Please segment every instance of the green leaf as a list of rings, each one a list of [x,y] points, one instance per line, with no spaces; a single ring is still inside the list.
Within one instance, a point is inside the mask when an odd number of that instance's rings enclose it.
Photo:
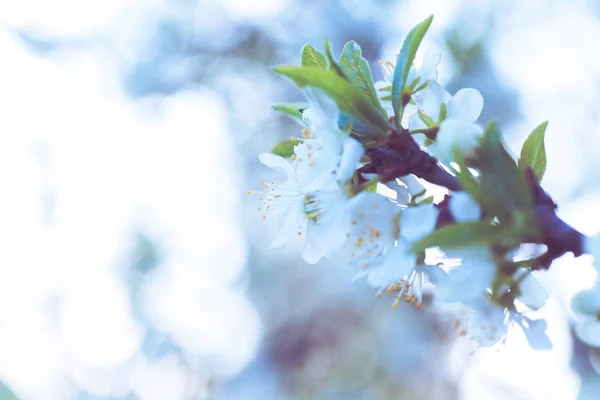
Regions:
[[[491,122],[486,126],[483,138],[474,160],[481,173],[480,180],[482,197],[479,199],[484,209],[492,216],[497,216],[502,223],[511,222],[517,214],[525,215],[532,218],[533,212],[531,194],[524,171],[518,168],[514,160],[506,150],[501,140],[501,134],[495,123]],[[534,224],[528,228],[534,229]]]
[[[461,223],[446,225],[436,230],[429,235],[418,241],[412,245],[412,251],[416,253],[432,247],[453,248],[480,245],[486,245],[497,242],[507,237],[511,237],[512,231],[501,225],[492,225],[490,220],[486,221],[478,221]]]
[[[300,111],[309,107],[307,103],[287,103],[283,104],[272,105],[272,109],[281,112],[294,119],[302,121],[302,112]]]
[[[377,190],[378,182],[375,181],[367,185],[364,189],[364,191],[372,193],[375,193]]]
[[[357,87],[365,91],[382,114],[385,114],[385,110],[381,107],[377,93],[373,83],[372,74],[367,61],[362,56],[362,51],[359,45],[355,41],[350,41],[345,45],[340,58],[340,66],[347,78],[351,82]]]
[[[544,122],[535,128],[531,133],[523,145],[519,161],[519,168],[524,169],[531,166],[539,182],[542,179],[546,169],[546,156],[544,140],[546,128],[549,122]]]
[[[301,142],[297,141],[294,144],[291,140],[287,140],[285,141],[279,142],[279,143],[275,145],[271,151],[273,154],[278,155],[285,158],[290,157],[294,154],[294,150],[296,145],[297,145]]]
[[[291,79],[301,88],[308,86],[312,86],[323,90],[336,102],[341,112],[355,118],[364,123],[370,128],[373,129],[372,134],[378,136],[383,136],[387,134],[389,130],[389,126],[387,120],[379,112],[375,107],[369,97],[361,90],[353,86],[350,82],[331,71],[325,71],[312,68],[307,68],[291,66],[281,66],[273,68],[274,71]]]
[[[436,124],[430,117],[425,114],[420,110],[418,110],[418,114],[421,120],[425,123],[428,128],[430,128],[436,125]]]
[[[454,152],[454,158],[459,168],[455,170],[457,178],[463,190],[470,194],[477,202],[481,203],[483,198],[483,193],[480,184],[477,180],[472,174],[469,170],[463,157],[462,153],[457,149]]]
[[[421,42],[428,29],[431,24],[434,15],[432,15],[413,28],[404,40],[402,47],[397,59],[393,77],[392,94],[392,102],[395,115],[395,123],[398,130],[400,130],[402,117],[405,105],[403,97],[405,86],[411,82],[407,82],[409,71]]]
[[[328,40],[325,40],[325,48],[327,59],[329,63],[329,70],[333,71],[334,72],[339,76],[347,80],[349,80],[348,79],[340,65],[338,64],[336,60],[333,56],[330,43]]]
[[[324,54],[321,53],[309,44],[306,44],[303,48],[301,52],[301,65],[304,67],[311,67],[320,69],[325,70],[327,69],[327,60]]]

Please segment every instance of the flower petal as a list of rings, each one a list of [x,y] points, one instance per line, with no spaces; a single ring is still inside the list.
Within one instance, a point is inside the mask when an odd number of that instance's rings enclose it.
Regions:
[[[590,346],[595,347],[600,347],[600,321],[594,320],[589,320],[581,322],[576,328],[575,331],[578,337],[584,342]]]
[[[593,256],[594,256],[594,266],[600,270],[600,234],[597,234],[591,237],[585,237],[584,242],[584,252]]]
[[[457,222],[461,222],[478,221],[481,216],[481,209],[478,203],[466,192],[457,192],[452,194],[449,205],[452,215]]]
[[[336,181],[343,183],[349,180],[353,175],[359,163],[363,153],[363,148],[359,141],[352,138],[346,137],[343,141],[343,153],[336,174]]]
[[[410,207],[403,211],[400,218],[400,227],[401,237],[410,242],[415,242],[430,234],[435,228],[439,211],[432,205],[422,205],[420,206]]]
[[[449,162],[454,160],[454,151],[457,151],[464,156],[468,156],[472,154],[475,149],[478,145],[483,132],[473,123],[465,120],[457,119],[448,119],[441,123],[434,147],[432,145],[431,149],[435,149],[435,156],[443,162]]]
[[[596,373],[600,374],[600,348],[591,348],[589,351],[588,355],[590,363],[593,368],[596,372]]]
[[[440,106],[450,100],[450,94],[443,89],[436,81],[429,81],[426,88],[421,91],[419,96],[417,97],[418,101],[417,106],[418,104],[420,110],[436,122],[439,120],[440,112]]]
[[[421,83],[425,80],[437,80],[437,67],[441,60],[441,51],[439,47],[435,46],[430,46],[427,50],[424,55],[419,74],[422,80]]]
[[[518,300],[533,310],[537,310],[543,307],[549,297],[550,293],[548,289],[537,279],[533,273],[529,273],[520,283],[519,287],[521,294],[518,298]]]
[[[281,227],[279,231],[274,238],[269,249],[274,250],[280,248],[288,242],[293,233],[298,231],[305,222],[306,218],[303,209],[303,199],[294,202],[289,209],[282,212],[279,217],[282,222]]]
[[[399,241],[398,245],[389,251],[383,264],[379,267],[373,269],[369,274],[367,280],[368,284],[374,287],[383,287],[397,282],[407,276],[416,267],[416,255],[409,251],[408,243],[403,241]]]
[[[279,172],[283,173],[287,175],[289,179],[295,179],[295,174],[291,164],[286,160],[280,156],[270,153],[262,153],[258,156],[260,162],[266,166],[271,168]]]
[[[321,128],[337,130],[339,117],[339,110],[335,101],[328,96],[323,90],[308,85],[304,90],[307,98],[310,104],[310,113],[303,113],[303,117],[313,129],[316,134],[320,134]]]
[[[484,101],[483,98],[478,90],[470,88],[462,89],[454,95],[448,103],[448,118],[466,120],[464,121],[475,122],[479,116],[482,110]]]
[[[528,340],[530,346],[535,350],[549,350],[553,348],[552,343],[546,332],[547,328],[547,324],[546,320],[542,318],[534,320],[523,316],[515,317],[514,319],[522,328],[527,340]]]
[[[399,180],[406,185],[407,188],[410,195],[410,196],[414,196],[417,194],[421,192],[425,189],[423,185],[421,183],[418,178],[411,174],[400,178]]]
[[[438,299],[444,302],[461,302],[467,304],[471,303],[483,297],[486,290],[491,286],[495,272],[495,266],[493,269],[488,266],[482,265],[479,271],[473,268],[457,267],[451,270],[436,286],[436,295]]]
[[[595,317],[600,311],[600,291],[596,290],[589,290],[577,293],[572,299],[571,303],[571,307],[574,314],[579,318],[586,318]]]

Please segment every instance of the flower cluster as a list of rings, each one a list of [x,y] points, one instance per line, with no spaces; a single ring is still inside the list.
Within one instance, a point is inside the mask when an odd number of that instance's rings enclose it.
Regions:
[[[419,309],[449,305],[456,311],[455,327],[460,335],[466,335],[486,348],[504,340],[511,324],[522,328],[533,348],[549,348],[545,320],[530,317],[546,303],[549,293],[536,277],[537,270],[548,268],[553,259],[569,251],[578,256],[583,252],[583,237],[556,216],[554,203],[539,185],[545,169],[544,124],[534,130],[523,147],[518,164],[504,148],[498,129],[493,122],[482,128],[477,122],[483,107],[483,98],[477,89],[467,88],[449,94],[437,81],[440,52],[436,47],[425,52],[420,65],[414,65],[419,45],[430,24],[431,17],[415,27],[407,36],[396,62],[379,62],[384,80],[375,82],[357,43],[347,43],[338,61],[333,58],[328,42],[325,55],[308,45],[302,50],[302,67],[276,67],[275,71],[292,79],[304,92],[309,104],[274,106],[300,122],[302,135],[276,145],[272,152],[258,155],[261,162],[283,176],[279,182],[260,182],[264,190],[248,192],[259,196],[264,219],[269,214],[276,218],[279,229],[271,244],[272,250],[284,246],[295,234],[304,237],[303,259],[312,264],[327,256],[342,264],[349,265],[380,295],[392,295],[392,309],[404,302]],[[596,318],[580,330],[590,333],[600,346],[600,289],[593,295],[582,295],[580,309]],[[530,248],[541,249],[537,254],[524,254]]]

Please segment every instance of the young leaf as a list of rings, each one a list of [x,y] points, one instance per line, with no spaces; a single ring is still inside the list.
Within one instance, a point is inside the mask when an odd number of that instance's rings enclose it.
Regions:
[[[297,144],[299,144],[299,142],[293,143],[289,140],[284,141],[280,142],[279,143],[275,145],[271,151],[273,154],[278,155],[285,158],[290,157],[294,154],[294,149]]]
[[[404,41],[396,62],[394,73],[392,89],[392,103],[395,114],[395,123],[398,130],[401,130],[401,123],[403,112],[405,105],[403,97],[405,86],[411,82],[407,82],[409,71],[421,42],[429,27],[433,19],[432,15],[413,28],[406,37]]]
[[[345,45],[340,58],[340,66],[348,79],[351,82],[357,87],[365,91],[379,110],[385,115],[385,110],[381,107],[377,93],[373,83],[372,74],[367,61],[362,56],[362,51],[359,45],[355,41],[350,41]]]
[[[546,170],[546,156],[544,140],[545,136],[545,132],[548,122],[544,122],[535,128],[531,133],[525,142],[521,151],[519,162],[519,168],[524,169],[531,167],[540,182]]]
[[[494,243],[511,236],[512,231],[506,227],[501,225],[493,225],[489,221],[476,221],[446,225],[436,230],[429,235],[418,241],[412,245],[412,251],[416,253],[432,247],[453,248],[480,245],[487,245]]]
[[[327,69],[327,60],[325,56],[309,44],[306,44],[303,48],[301,52],[301,65],[304,67],[310,67],[325,70]]]
[[[273,110],[279,111],[296,120],[302,121],[302,114],[301,110],[308,108],[308,105],[305,103],[287,103],[274,105],[272,107]]]
[[[531,194],[524,172],[518,168],[514,160],[506,150],[501,140],[501,134],[495,123],[491,122],[486,126],[484,136],[477,152],[475,161],[481,173],[480,178],[482,196],[480,200],[483,207],[490,215],[497,216],[502,223],[512,221],[517,214],[525,215],[532,218],[533,212]],[[534,229],[536,224],[530,224],[528,228]]]
[[[329,70],[333,71],[339,76],[347,80],[349,80],[348,79],[341,67],[337,62],[333,56],[330,43],[328,40],[325,40],[325,50],[328,62],[329,62]]]
[[[372,129],[374,135],[385,136],[389,130],[389,126],[387,121],[375,107],[369,97],[349,82],[332,71],[324,71],[311,68],[307,68],[291,66],[280,66],[273,69],[274,71],[287,77],[294,81],[299,87],[312,86],[323,90],[336,102],[341,112],[355,118],[364,123]]]

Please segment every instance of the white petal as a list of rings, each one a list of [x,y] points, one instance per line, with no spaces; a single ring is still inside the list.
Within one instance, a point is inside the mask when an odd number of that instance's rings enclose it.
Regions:
[[[593,256],[594,256],[594,266],[600,270],[600,234],[597,234],[591,237],[585,237],[583,247],[584,245],[584,252]]]
[[[415,242],[430,234],[435,228],[439,211],[432,205],[422,205],[420,206],[410,207],[402,212],[400,220],[400,227],[401,237],[402,237],[410,242]]]
[[[523,330],[523,332],[532,349],[537,350],[548,350],[552,349],[552,343],[546,332],[548,328],[548,324],[544,318],[532,319],[519,314],[511,313],[511,319],[518,324]]]
[[[427,50],[424,56],[419,73],[422,79],[420,83],[424,83],[422,81],[431,79],[433,80],[437,79],[437,67],[441,60],[441,51],[439,47],[435,46],[430,46]]]
[[[276,235],[271,244],[270,249],[273,250],[280,248],[288,242],[293,233],[297,232],[305,222],[306,218],[303,211],[303,199],[298,200],[293,203],[289,210],[285,210],[279,218],[282,220],[282,225],[279,231]]]
[[[444,279],[439,282],[436,286],[436,297],[443,302],[461,302],[469,304],[482,298],[485,292],[491,285],[496,270],[483,265],[481,270],[474,270],[473,268],[457,267],[451,270]]]
[[[404,176],[399,179],[407,188],[410,195],[413,196],[421,192],[425,189],[423,185],[421,183],[418,178],[417,178],[413,175],[408,175]]]
[[[600,311],[600,291],[596,290],[590,290],[588,291],[583,291],[578,293],[572,298],[571,305],[573,312],[576,316],[580,318],[584,318],[595,317]]]
[[[439,120],[439,114],[442,103],[446,103],[450,99],[450,95],[435,81],[429,81],[427,87],[420,92],[417,105],[423,113],[431,118],[436,122]]]
[[[576,328],[575,331],[578,337],[584,342],[590,346],[595,347],[600,347],[600,321],[594,320],[589,320],[581,322]]]
[[[393,248],[386,257],[386,261],[379,267],[373,269],[369,274],[367,280],[368,284],[374,287],[383,287],[393,283],[395,283],[407,276],[416,266],[416,255],[408,251],[407,245],[400,242],[398,246]]]
[[[471,122],[475,122],[481,113],[483,106],[483,98],[478,90],[469,88],[467,89],[462,89],[454,95],[448,104],[448,119],[459,119]]]
[[[596,372],[598,374],[600,374],[600,348],[591,348],[588,354],[590,363],[593,368]]]
[[[409,130],[417,130],[426,129],[429,127],[422,120],[418,114],[414,113],[414,114],[410,115],[408,124]]]
[[[339,110],[335,101],[328,96],[323,90],[308,85],[304,90],[307,98],[310,104],[310,109],[314,114],[307,114],[307,117],[315,129],[315,133],[320,134],[319,130],[322,126],[337,130],[339,117]]]
[[[287,175],[289,179],[294,179],[295,175],[294,171],[291,164],[283,158],[277,155],[270,153],[262,153],[258,156],[260,162],[266,166],[271,168],[279,172],[283,173]]]
[[[543,307],[549,297],[550,294],[547,288],[530,272],[521,282],[519,286],[521,293],[518,300],[533,310],[537,310]]]
[[[447,274],[444,270],[439,267],[435,265],[424,265],[422,270],[426,275],[429,281],[433,284],[437,284],[440,282],[444,280],[447,275]]]
[[[481,216],[481,209],[478,203],[466,192],[457,192],[452,194],[449,205],[452,215],[457,222],[461,222],[478,221]]]
[[[379,94],[383,93],[383,96],[386,96],[391,94],[391,91],[384,90],[382,91],[381,89],[389,88],[390,86],[390,84],[386,81],[376,81],[378,82],[374,82],[374,86],[376,90],[377,90]]]
[[[336,181],[343,183],[349,180],[353,175],[359,163],[363,153],[363,148],[359,141],[352,138],[346,137],[343,141],[343,151],[340,164],[337,170],[336,177]]]
[[[398,184],[396,181],[386,182],[385,186],[396,192],[396,202],[400,204],[405,205],[409,203],[410,199],[410,197],[408,189],[406,186]]]
[[[449,162],[454,160],[454,151],[457,151],[464,156],[468,156],[472,154],[477,146],[478,147],[480,138],[483,132],[474,124],[465,120],[455,119],[450,119],[444,121],[441,125],[435,143],[435,155],[441,162]]]

